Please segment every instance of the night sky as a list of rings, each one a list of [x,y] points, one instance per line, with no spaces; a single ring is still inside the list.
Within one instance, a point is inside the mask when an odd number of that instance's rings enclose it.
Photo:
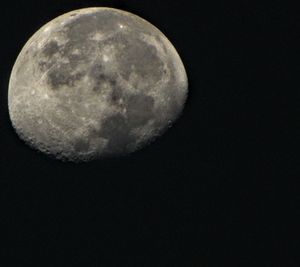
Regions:
[[[300,221],[300,144],[299,38],[300,28],[299,11],[284,1],[240,1],[236,3],[229,1],[156,0],[82,1],[60,0],[18,1],[1,2],[0,124],[0,266],[69,266],[177,266],[216,267],[231,266],[300,267],[300,237],[297,233]],[[74,9],[94,6],[110,6],[134,13],[149,21],[161,30],[175,46],[186,68],[189,81],[189,95],[183,114],[168,131],[149,146],[129,156],[77,164],[58,161],[30,148],[19,139],[10,123],[7,102],[7,92],[10,73],[17,56],[28,38],[49,20]]]

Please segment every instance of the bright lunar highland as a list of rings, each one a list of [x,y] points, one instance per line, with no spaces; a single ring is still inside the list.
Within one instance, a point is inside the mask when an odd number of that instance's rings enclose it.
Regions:
[[[52,20],[36,32],[23,47],[15,63],[10,77],[8,99],[10,116],[13,126],[21,139],[33,147],[56,158],[74,161],[86,161],[92,159],[129,153],[139,149],[163,133],[180,115],[187,97],[188,83],[184,66],[176,50],[162,32],[145,20],[128,12],[110,8],[86,8],[67,13]]]

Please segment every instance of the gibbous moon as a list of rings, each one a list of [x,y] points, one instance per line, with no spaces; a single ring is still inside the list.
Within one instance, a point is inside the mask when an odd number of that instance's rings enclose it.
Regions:
[[[87,161],[92,159],[130,153],[139,149],[163,133],[180,115],[187,97],[188,83],[184,66],[176,50],[162,32],[145,20],[128,12],[110,8],[87,8],[69,12],[52,20],[36,32],[27,42],[17,58],[10,77],[8,99],[10,116],[13,126],[20,137],[32,147],[59,159],[73,161]]]

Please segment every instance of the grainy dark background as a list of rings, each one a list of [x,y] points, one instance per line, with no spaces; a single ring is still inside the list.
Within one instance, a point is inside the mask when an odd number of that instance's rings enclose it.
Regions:
[[[300,266],[300,237],[297,233],[300,220],[300,152],[299,34],[300,30],[299,11],[286,1],[222,1],[154,0],[86,1],[74,0],[40,1],[1,1],[0,29],[1,33],[0,100],[0,266],[64,266],[155,266],[186,266],[209,267],[235,266],[294,267]],[[167,133],[150,146],[128,157],[79,164],[61,163],[32,150],[18,139],[10,124],[7,103],[7,93],[10,71],[22,46],[35,31],[51,19],[68,11],[89,6],[109,6],[130,11],[148,20],[164,32],[178,50],[186,67],[190,84],[188,101],[182,116]]]

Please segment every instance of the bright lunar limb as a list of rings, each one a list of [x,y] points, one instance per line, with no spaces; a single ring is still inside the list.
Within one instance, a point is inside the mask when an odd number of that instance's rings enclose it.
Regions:
[[[85,8],[67,13],[52,20],[36,32],[25,45],[17,58],[10,77],[8,100],[10,117],[15,130],[21,138],[33,147],[57,158],[73,161],[85,161],[100,157],[120,155],[135,151],[163,133],[176,119],[180,115],[187,97],[188,83],[184,66],[176,50],[162,32],[145,20],[128,12],[110,8]]]

